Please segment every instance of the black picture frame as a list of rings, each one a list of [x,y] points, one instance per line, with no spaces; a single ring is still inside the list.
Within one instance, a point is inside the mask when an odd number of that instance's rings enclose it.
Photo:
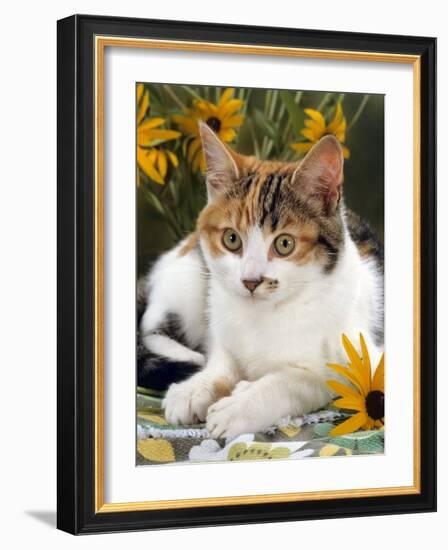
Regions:
[[[58,125],[58,383],[58,414],[57,527],[73,534],[314,519],[436,511],[436,115],[436,42],[434,38],[261,27],[77,15],[58,21],[58,76],[57,105]],[[96,35],[285,47],[412,55],[420,56],[421,83],[420,92],[420,145],[421,289],[420,342],[421,380],[420,492],[416,494],[345,498],[339,499],[133,511],[95,512],[95,449],[94,308],[95,203],[94,82],[94,40]]]

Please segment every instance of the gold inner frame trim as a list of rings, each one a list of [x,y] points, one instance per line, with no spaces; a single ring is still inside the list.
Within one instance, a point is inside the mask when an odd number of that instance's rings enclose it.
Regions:
[[[421,153],[420,136],[420,92],[421,84],[420,57],[416,55],[280,47],[186,41],[127,38],[104,36],[96,36],[94,45],[95,63],[95,431],[95,513],[102,513],[188,508],[197,507],[323,500],[415,494],[420,494],[420,443],[421,437],[420,414],[420,248],[421,231],[420,208],[420,157]],[[280,56],[321,59],[412,64],[413,68],[413,218],[414,260],[413,264],[414,334],[413,396],[414,400],[413,415],[413,455],[414,461],[413,484],[409,486],[288,493],[134,502],[108,503],[104,502],[104,56],[106,47],[136,48],[250,55]]]

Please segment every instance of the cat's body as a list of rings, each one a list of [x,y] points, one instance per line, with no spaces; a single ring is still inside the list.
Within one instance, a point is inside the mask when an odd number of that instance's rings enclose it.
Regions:
[[[145,292],[148,305],[140,325],[144,344],[158,360],[158,370],[177,363],[194,374],[187,380],[169,387],[165,400],[167,421],[186,424],[204,419],[213,437],[233,437],[242,433],[265,429],[282,417],[307,413],[326,405],[332,397],[324,380],[330,377],[327,362],[344,362],[340,343],[343,332],[355,341],[361,331],[375,360],[382,336],[383,294],[381,249],[366,225],[343,207],[339,190],[342,179],[342,156],[336,140],[325,137],[301,164],[263,162],[237,155],[225,148],[207,128],[202,129],[208,172],[209,203],[199,217],[197,232],[159,259],[148,278]],[[153,371],[153,365],[145,371],[149,377]]]

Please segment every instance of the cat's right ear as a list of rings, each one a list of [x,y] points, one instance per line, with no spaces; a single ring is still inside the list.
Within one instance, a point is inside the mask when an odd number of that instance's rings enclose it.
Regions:
[[[202,146],[205,159],[206,169],[206,177],[208,197],[209,202],[213,202],[217,197],[231,186],[239,177],[239,171],[236,158],[227,146],[222,142],[211,128],[205,123],[199,121],[199,129],[202,141]]]

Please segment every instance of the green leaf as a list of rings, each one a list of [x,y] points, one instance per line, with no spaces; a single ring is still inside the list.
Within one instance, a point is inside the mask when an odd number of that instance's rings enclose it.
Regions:
[[[260,111],[256,108],[254,115],[255,122],[260,128],[266,136],[275,141],[277,140],[277,129],[274,123],[273,123]]]
[[[296,102],[294,98],[294,94],[290,91],[282,90],[280,92],[280,96],[285,106],[295,134],[299,134],[300,130],[303,128],[304,116],[304,112],[299,106]]]
[[[202,100],[202,98],[194,89],[189,86],[185,85],[182,85],[182,88],[187,92],[194,98],[200,100]]]
[[[145,191],[145,196],[149,204],[159,213],[164,217],[168,216],[162,204],[158,198],[151,190],[147,189]]]
[[[174,204],[176,206],[177,206],[179,198],[178,188],[178,184],[177,184],[172,180],[170,180],[168,184],[169,189],[173,198]]]

